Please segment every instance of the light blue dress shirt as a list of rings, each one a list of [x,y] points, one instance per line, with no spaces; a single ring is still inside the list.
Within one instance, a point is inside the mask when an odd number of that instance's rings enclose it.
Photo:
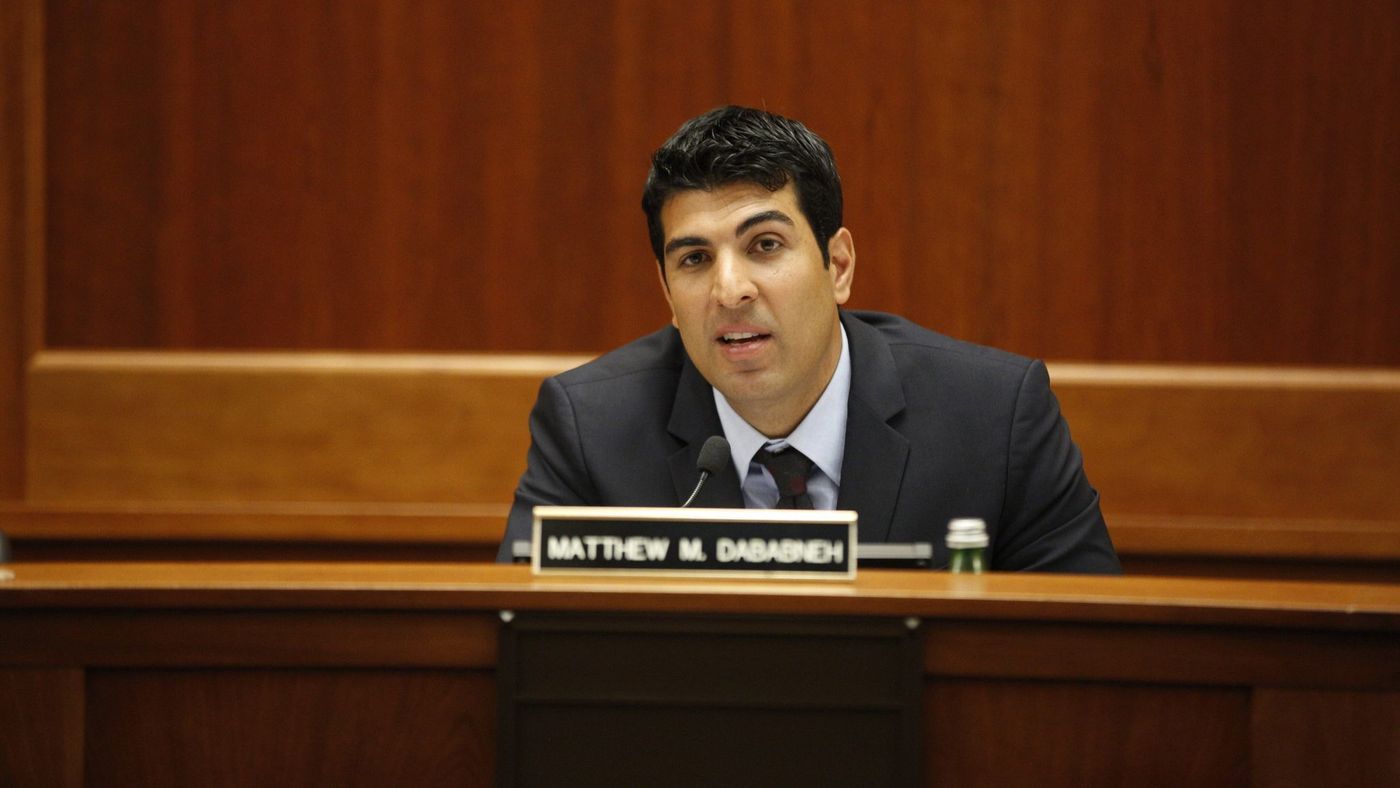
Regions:
[[[814,469],[808,483],[808,491],[815,509],[835,509],[841,477],[851,375],[846,331],[841,326],[841,352],[837,367],[823,394],[795,429],[785,438],[769,439],[750,425],[738,414],[717,389],[712,389],[721,424],[731,449],[732,459],[741,481],[746,508],[775,508],[778,498],[778,489],[769,471],[751,460],[758,450],[765,447],[777,451],[791,445],[814,462]]]

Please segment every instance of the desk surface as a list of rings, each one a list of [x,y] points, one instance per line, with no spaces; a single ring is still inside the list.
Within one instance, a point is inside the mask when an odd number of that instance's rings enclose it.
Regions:
[[[159,563],[41,563],[8,565],[15,578],[0,582],[0,608],[105,608],[114,607],[382,609],[473,609],[508,608],[540,610],[926,616],[951,619],[1099,621],[1107,623],[1160,622],[1393,631],[1400,629],[1400,585],[1014,574],[955,576],[940,572],[866,570],[853,582],[794,582],[622,577],[533,577],[527,567],[480,564]]]
[[[1400,764],[1392,756],[1400,686],[1400,585],[1037,575],[954,576],[939,572],[865,571],[852,583],[570,577],[534,578],[526,567],[473,564],[11,563],[15,578],[0,582],[0,726],[21,735],[0,738],[0,783],[135,786],[239,783],[493,785],[496,775],[501,632],[543,619],[563,620],[572,632],[605,632],[660,621],[662,629],[734,615],[784,634],[839,617],[919,617],[917,686],[910,687],[924,719],[919,732],[928,784],[1277,784],[1382,785],[1400,781]],[[731,676],[732,661],[705,659],[677,667],[681,700],[699,675]],[[659,635],[666,658],[637,657],[649,666],[686,658]],[[623,716],[654,708],[617,695]],[[501,609],[551,613],[502,621]],[[654,677],[640,668],[600,674]]]

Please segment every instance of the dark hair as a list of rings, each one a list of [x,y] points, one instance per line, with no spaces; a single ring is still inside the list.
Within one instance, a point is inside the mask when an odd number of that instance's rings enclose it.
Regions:
[[[829,264],[828,240],[842,225],[843,204],[840,180],[831,149],[824,140],[797,121],[758,109],[733,106],[719,107],[684,123],[654,154],[642,198],[650,239],[658,264],[663,262],[664,231],[660,214],[665,201],[676,192],[696,189],[707,190],[738,182],[754,182],[773,192],[783,188],[791,179],[795,184],[799,208],[815,234],[825,264]]]

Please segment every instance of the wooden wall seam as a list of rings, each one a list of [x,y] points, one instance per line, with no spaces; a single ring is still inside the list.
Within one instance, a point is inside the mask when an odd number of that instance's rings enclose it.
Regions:
[[[45,345],[46,199],[46,162],[45,123],[46,119],[45,40],[44,6],[41,0],[27,0],[24,5],[26,21],[24,43],[26,68],[23,81],[26,137],[25,159],[26,177],[24,200],[25,218],[24,354],[26,359],[32,359]]]

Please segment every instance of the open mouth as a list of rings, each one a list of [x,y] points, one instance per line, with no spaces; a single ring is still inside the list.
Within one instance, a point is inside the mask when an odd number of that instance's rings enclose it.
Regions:
[[[731,346],[741,346],[759,341],[768,337],[770,335],[751,332],[734,332],[724,334],[719,337],[719,341],[724,344]]]

